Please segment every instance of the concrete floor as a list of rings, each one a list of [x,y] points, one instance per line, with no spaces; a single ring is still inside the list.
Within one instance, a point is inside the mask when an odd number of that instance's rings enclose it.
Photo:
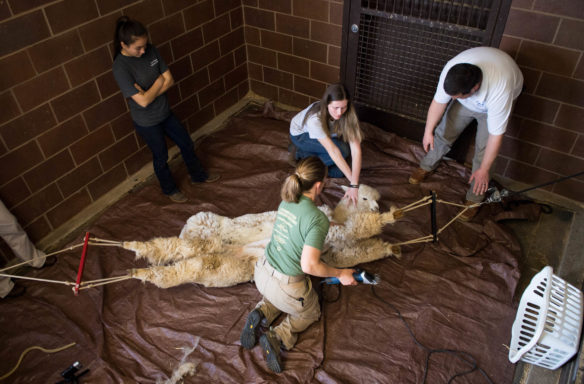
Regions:
[[[533,200],[551,207],[551,213],[542,213],[537,221],[507,221],[503,224],[517,236],[522,248],[522,258],[520,262],[521,278],[516,293],[516,300],[520,300],[522,294],[534,275],[547,265],[552,266],[555,274],[577,288],[582,290],[584,278],[584,206],[580,203],[554,196],[544,191],[535,190],[525,195]],[[575,383],[582,384],[584,380],[584,357],[577,354],[573,361],[554,371],[521,362],[517,363],[516,374],[513,384],[558,384]],[[498,180],[509,189],[513,191],[523,190],[526,186],[502,180]]]

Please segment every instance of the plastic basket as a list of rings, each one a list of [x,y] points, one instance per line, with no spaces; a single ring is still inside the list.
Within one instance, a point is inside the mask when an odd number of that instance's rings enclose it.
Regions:
[[[514,363],[520,360],[549,369],[555,369],[561,366],[577,352],[579,345],[583,312],[583,301],[582,292],[553,274],[553,269],[547,266],[534,277],[522,296],[516,318],[513,325],[509,356],[509,360]]]

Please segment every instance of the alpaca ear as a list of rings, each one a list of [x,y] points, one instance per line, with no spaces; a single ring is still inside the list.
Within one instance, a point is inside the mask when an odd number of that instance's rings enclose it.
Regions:
[[[348,187],[343,185],[340,187],[346,192],[348,189]]]

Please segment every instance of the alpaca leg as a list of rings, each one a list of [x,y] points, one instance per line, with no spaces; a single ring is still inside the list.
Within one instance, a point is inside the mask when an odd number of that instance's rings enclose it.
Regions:
[[[326,254],[322,256],[324,262],[332,266],[340,268],[352,267],[362,263],[365,263],[377,260],[393,255],[400,257],[393,252],[398,250],[394,246],[380,239],[368,239],[366,240],[361,240],[349,246],[337,247],[333,246],[332,250]]]
[[[213,254],[179,261],[171,265],[165,266],[157,266],[148,268],[134,269],[130,271],[130,275],[134,278],[149,282],[161,288],[167,288],[187,283],[195,283],[203,285],[207,287],[227,287],[252,280],[255,262],[257,259],[255,255],[236,255],[230,256]]]
[[[152,264],[159,265],[174,261],[195,257],[201,254],[207,254],[220,248],[220,240],[216,238],[191,240],[188,240],[175,237],[168,238],[157,238],[144,242],[139,242],[135,241],[123,243],[123,248],[136,252],[136,259],[145,259]]]

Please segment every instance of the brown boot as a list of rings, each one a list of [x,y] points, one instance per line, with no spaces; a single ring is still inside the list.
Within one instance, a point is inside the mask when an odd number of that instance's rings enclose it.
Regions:
[[[467,209],[458,219],[462,221],[467,222],[471,220],[475,217],[478,212],[480,208],[480,206],[475,207]],[[466,206],[470,206],[476,204],[475,202],[469,201],[467,200],[465,203]]]
[[[421,168],[417,168],[417,169],[413,171],[408,180],[410,184],[412,184],[416,185],[421,183],[426,177],[432,173],[432,171],[427,171]]]

